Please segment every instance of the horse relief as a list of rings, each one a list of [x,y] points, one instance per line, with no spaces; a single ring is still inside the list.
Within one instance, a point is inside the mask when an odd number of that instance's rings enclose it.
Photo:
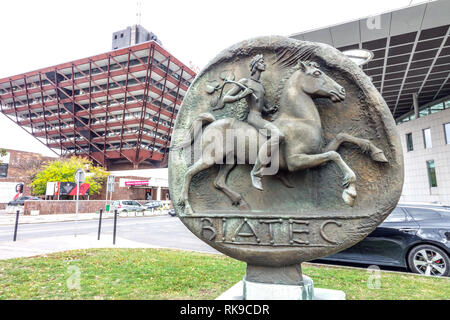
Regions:
[[[185,214],[193,213],[189,201],[189,188],[193,177],[200,172],[216,165],[220,166],[218,174],[214,181],[214,186],[228,197],[234,205],[245,211],[252,210],[241,194],[229,187],[226,182],[228,174],[237,165],[259,163],[265,155],[269,160],[252,170],[251,177],[254,188],[262,190],[261,178],[270,165],[276,163],[277,169],[275,173],[287,187],[293,187],[284,174],[316,167],[330,161],[334,162],[342,173],[342,200],[349,206],[353,206],[357,197],[356,175],[337,151],[344,142],[354,144],[374,162],[388,163],[385,153],[370,141],[344,133],[339,133],[328,143],[324,145],[321,119],[313,97],[329,98],[334,103],[338,103],[346,99],[346,92],[344,88],[323,72],[315,62],[298,60],[296,65],[289,69],[279,93],[278,106],[266,106],[264,100],[264,87],[259,78],[265,67],[262,55],[254,57],[251,64],[251,77],[234,82],[234,76],[224,75],[220,78],[225,82],[221,85],[217,82],[210,84],[206,87],[208,95],[220,90],[220,96],[213,99],[213,110],[223,107],[228,103],[245,98],[250,110],[248,122],[232,118],[218,119],[210,112],[200,114],[190,125],[190,136],[182,145],[191,144],[196,136],[201,136],[201,156],[185,173],[179,204],[185,208]],[[273,121],[261,120],[261,113],[268,110],[277,115]],[[233,88],[223,95],[225,84]],[[240,144],[235,142],[244,137],[248,140]],[[216,137],[213,145],[211,137]],[[221,140],[217,144],[217,136]],[[252,148],[258,151],[252,152]]]

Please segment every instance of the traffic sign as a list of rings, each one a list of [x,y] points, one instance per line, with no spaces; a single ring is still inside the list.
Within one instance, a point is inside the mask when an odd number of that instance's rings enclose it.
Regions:
[[[77,169],[74,176],[75,182],[75,183],[79,184],[83,184],[85,180],[86,174],[84,170],[82,169]]]
[[[111,176],[111,175],[107,177],[107,193],[108,191],[110,192],[114,192],[114,188],[115,176]]]

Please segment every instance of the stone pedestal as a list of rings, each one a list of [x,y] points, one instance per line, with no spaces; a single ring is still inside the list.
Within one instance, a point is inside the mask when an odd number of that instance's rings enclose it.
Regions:
[[[275,267],[247,264],[247,268],[245,277],[243,281],[243,300],[312,300],[313,296],[313,290],[314,286],[311,278],[302,275],[302,271],[301,264]]]
[[[254,296],[244,299],[244,281],[240,281],[217,298],[215,300],[252,300],[256,299],[265,300],[307,300],[299,298],[299,292],[303,292],[302,290],[287,288],[283,285],[264,284],[260,286],[261,292],[257,293],[253,292]],[[339,290],[316,288],[310,287],[313,289],[312,298],[310,295],[310,300],[345,300],[346,296],[344,292]],[[282,292],[287,289],[289,294]],[[251,289],[255,289],[258,287],[250,287]],[[249,287],[247,282],[247,289]]]
[[[245,280],[242,281],[243,293],[243,300],[312,300],[314,293],[314,287],[312,279],[306,276],[303,276],[303,283],[298,285],[272,284],[253,282]]]
[[[345,300],[345,293],[341,291],[326,289],[314,289],[314,284],[311,278],[302,274],[301,264],[287,266],[277,267],[259,266],[247,264],[247,271],[244,279],[216,299],[221,300]]]

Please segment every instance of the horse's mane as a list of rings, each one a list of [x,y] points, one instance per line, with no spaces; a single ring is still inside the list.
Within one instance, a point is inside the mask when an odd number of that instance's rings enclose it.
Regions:
[[[276,54],[277,58],[274,64],[278,64],[283,68],[295,66],[299,60],[309,60],[317,56],[316,51],[316,47],[315,47],[308,43],[303,44],[287,47],[277,51]]]
[[[286,68],[287,70],[281,79],[278,86],[275,100],[275,104],[282,108],[279,104],[284,87],[286,82],[299,68],[298,61],[306,61],[312,59],[317,56],[316,52],[316,48],[310,44],[304,43],[306,44],[297,45],[285,48],[276,52],[276,60],[273,64],[279,65],[282,68]]]

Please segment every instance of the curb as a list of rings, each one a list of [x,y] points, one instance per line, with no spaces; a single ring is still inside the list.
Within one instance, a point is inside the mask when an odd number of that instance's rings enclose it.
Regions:
[[[61,222],[70,222],[77,221],[76,219],[71,217],[72,218],[62,218],[60,221],[59,219],[53,220],[28,221],[21,221],[19,218],[19,225],[32,224],[58,223]],[[139,216],[122,216],[118,213],[118,219],[126,218],[147,218],[159,216],[170,216],[166,213],[160,213],[156,214]],[[85,221],[97,220],[99,219],[99,215],[98,214],[95,216],[87,218],[83,218],[79,217],[78,222]],[[5,222],[0,222],[0,226],[11,226],[15,224],[15,220],[10,221],[12,222],[3,223]],[[113,219],[115,215],[103,215],[102,220],[109,219]]]
[[[450,280],[450,278],[444,277],[428,276],[423,274],[419,274],[411,272],[398,271],[390,270],[386,270],[380,269],[384,267],[385,266],[380,266],[373,264],[371,265],[375,266],[380,267],[380,268],[379,272],[384,273],[390,273],[398,275],[415,276],[434,279],[445,279]],[[342,265],[328,264],[320,263],[304,262],[303,264],[315,267],[325,267],[337,269],[342,269],[340,268],[346,269],[368,271],[368,268],[360,267],[348,266]]]

